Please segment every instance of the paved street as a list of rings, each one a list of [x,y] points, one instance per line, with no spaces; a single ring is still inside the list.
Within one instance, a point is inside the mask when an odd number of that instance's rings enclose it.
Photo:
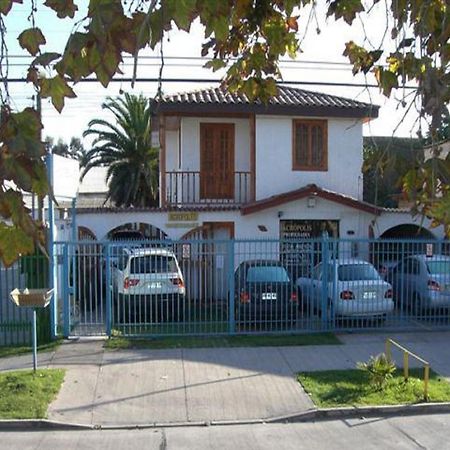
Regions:
[[[231,450],[242,449],[249,450],[256,449],[299,450],[303,449],[328,450],[357,448],[367,450],[394,449],[398,450],[413,449],[445,450],[450,448],[449,415],[428,415],[393,418],[382,418],[339,420],[310,423],[197,427],[164,428],[139,430],[95,431],[18,432],[0,432],[1,449],[44,450],[119,449],[160,449]]]
[[[70,341],[60,346],[56,352],[39,355],[40,367],[63,367],[67,370],[65,380],[59,395],[49,408],[49,420],[92,425],[126,425],[200,423],[219,421],[241,421],[271,418],[302,413],[315,407],[294,377],[297,372],[315,370],[354,368],[356,363],[383,351],[386,336],[392,337],[430,361],[432,369],[450,379],[450,332],[429,333],[379,334],[345,334],[339,336],[344,345],[332,346],[228,348],[104,351],[102,340],[88,340]],[[0,371],[31,366],[31,354],[21,357],[0,359]],[[401,355],[394,352],[394,358],[401,362]],[[411,360],[411,366],[418,365]]]

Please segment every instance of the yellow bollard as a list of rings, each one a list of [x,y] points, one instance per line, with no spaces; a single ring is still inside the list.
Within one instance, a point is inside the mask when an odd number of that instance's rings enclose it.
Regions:
[[[391,344],[390,338],[386,340],[385,349],[386,357],[388,361],[392,361]]]
[[[424,367],[424,400],[427,401],[428,401],[428,392],[429,374],[429,366],[427,363]]]
[[[405,381],[408,381],[409,375],[409,363],[408,354],[405,350],[404,352],[403,362],[404,368],[404,377]]]

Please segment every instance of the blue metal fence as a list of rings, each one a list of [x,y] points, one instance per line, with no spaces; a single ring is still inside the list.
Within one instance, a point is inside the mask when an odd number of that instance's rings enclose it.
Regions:
[[[10,301],[10,292],[16,288],[22,289],[27,288],[33,289],[46,287],[48,276],[48,261],[46,257],[39,253],[22,257],[14,264],[7,268],[0,264],[0,346],[21,345],[31,345],[31,329],[32,311],[28,308],[19,308]],[[37,323],[37,328],[39,343],[49,342],[51,338],[50,331],[50,315],[48,310],[43,310],[38,312]]]
[[[325,236],[321,239],[288,241],[272,240],[207,240],[96,242],[61,242],[55,244],[59,298],[58,325],[63,335],[85,335],[120,334],[128,336],[191,335],[254,333],[299,333],[323,331],[378,329],[429,329],[450,326],[450,246],[448,241],[331,239]]]

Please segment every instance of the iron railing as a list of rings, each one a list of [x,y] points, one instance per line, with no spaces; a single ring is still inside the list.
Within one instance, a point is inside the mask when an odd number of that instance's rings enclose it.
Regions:
[[[170,172],[166,172],[166,202],[170,205],[180,205],[189,206],[203,204],[243,204],[252,200],[251,195],[251,173],[244,171],[236,171],[233,175],[233,181],[230,186],[232,188],[222,186],[209,188],[208,183],[208,179],[202,179],[202,174],[198,171],[174,171]]]
[[[412,330],[450,328],[450,248],[448,241],[331,239],[324,237],[319,239],[289,241],[271,240],[200,240],[107,242],[62,242],[55,245],[58,275],[59,327],[64,335],[107,334],[117,333],[129,336],[160,335],[205,335],[251,333],[302,333],[324,331],[365,330]],[[407,261],[417,261],[422,264],[425,271],[421,286],[409,277],[412,264]],[[132,262],[131,258],[143,258]]]

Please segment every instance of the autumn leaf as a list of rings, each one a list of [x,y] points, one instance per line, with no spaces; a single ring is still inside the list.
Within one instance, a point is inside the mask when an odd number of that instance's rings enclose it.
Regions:
[[[62,19],[68,17],[73,18],[78,8],[74,3],[73,0],[45,0],[44,5],[52,9],[57,13],[57,17]]]
[[[343,18],[345,22],[351,25],[356,16],[356,14],[364,11],[364,8],[360,0],[335,0],[330,2],[329,8],[326,16],[330,16],[334,15],[336,19]]]
[[[43,66],[47,66],[52,62],[57,59],[61,57],[61,54],[53,52],[48,52],[40,55],[33,60],[31,64],[32,66],[39,65]]]
[[[9,13],[13,5],[13,3],[22,4],[23,2],[23,0],[0,0],[0,13],[6,15]]]
[[[41,97],[46,98],[50,97],[53,105],[60,113],[64,106],[64,98],[75,98],[76,95],[72,89],[67,83],[64,78],[57,74],[54,78],[44,78],[38,81],[40,85],[41,91]]]
[[[183,29],[181,30],[189,31],[193,18],[196,5],[196,0],[166,0],[164,7],[170,10],[173,10],[173,19],[178,28]]]
[[[9,267],[17,260],[20,255],[26,255],[34,253],[34,244],[33,237],[18,227],[13,225],[8,225],[0,221],[0,259],[5,267]]]
[[[16,156],[25,155],[31,160],[41,158],[45,153],[45,149],[40,139],[40,134],[42,126],[38,113],[31,108],[27,108],[21,112],[13,113],[4,107],[1,114],[0,133],[0,142],[2,142],[5,150],[3,153],[11,154]]]
[[[20,46],[34,56],[38,53],[40,46],[45,44],[46,40],[44,36],[39,28],[30,28],[25,30],[20,34],[18,38]]]
[[[386,70],[382,67],[377,67],[374,69],[374,73],[377,80],[379,86],[385,96],[389,97],[393,88],[398,88],[398,81],[397,76],[392,71]]]
[[[296,31],[298,31],[298,23],[297,21],[298,17],[288,17],[286,21],[288,27],[293,30]]]

